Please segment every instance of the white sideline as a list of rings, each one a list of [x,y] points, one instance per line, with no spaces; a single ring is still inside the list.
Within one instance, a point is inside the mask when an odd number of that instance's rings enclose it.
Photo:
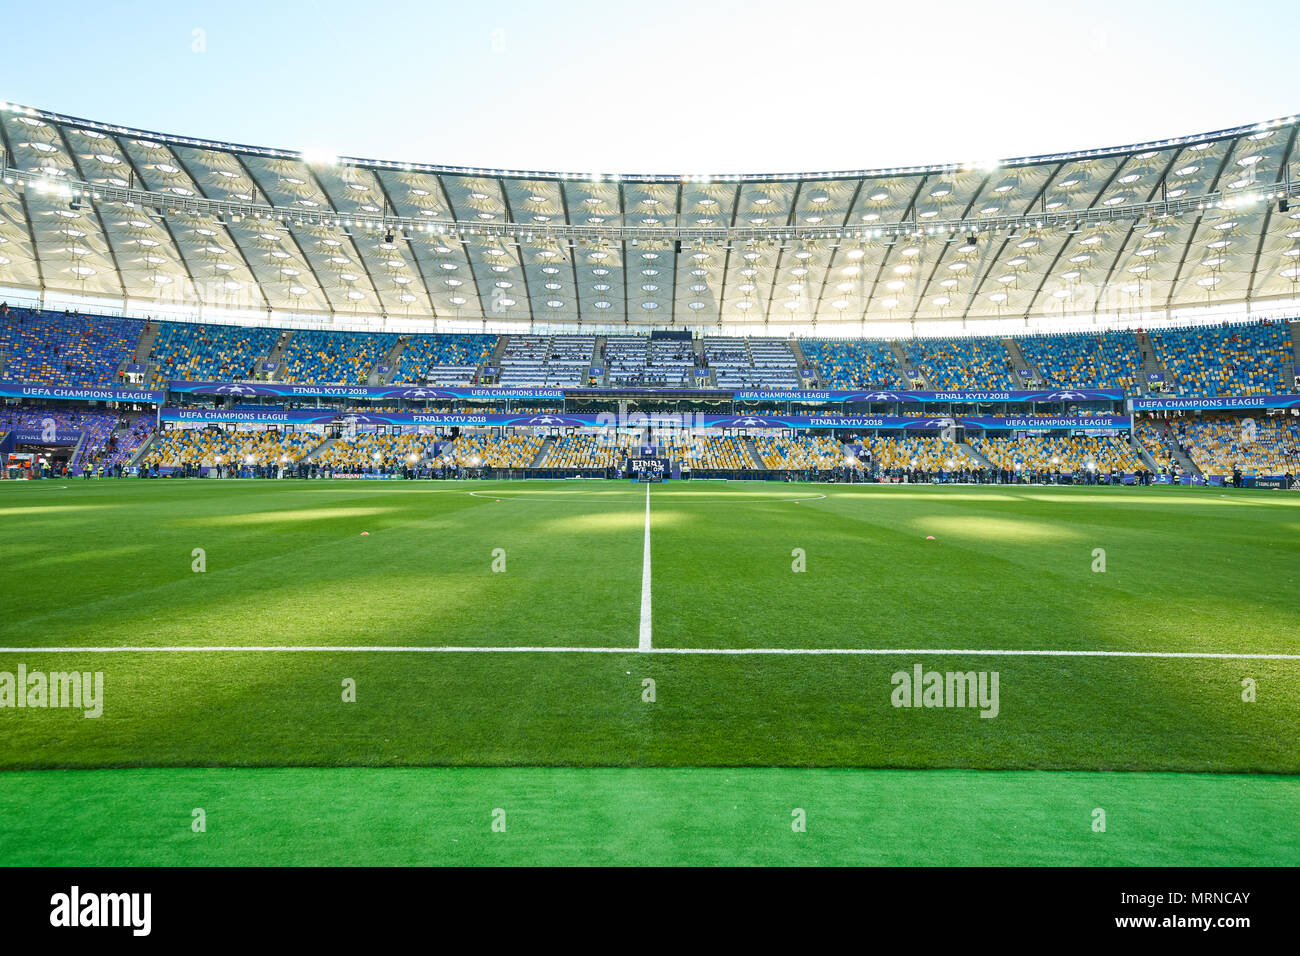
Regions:
[[[650,483],[646,484],[646,503],[641,602],[638,650],[643,652],[652,650],[651,547],[650,514]]]
[[[553,653],[699,655],[845,656],[939,656],[1072,657],[1199,659],[1264,660],[1300,660],[1300,654],[1264,653],[1030,649],[760,648],[663,648],[530,646],[275,645],[214,645],[210,646],[168,646],[0,647],[0,654],[78,653],[95,654],[124,653],[265,653],[269,652],[314,653]]]

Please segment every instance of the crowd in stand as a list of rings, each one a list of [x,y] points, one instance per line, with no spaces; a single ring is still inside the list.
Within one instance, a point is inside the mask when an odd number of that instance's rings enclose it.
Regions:
[[[1137,335],[1129,330],[1020,336],[1016,339],[1033,379],[1018,373],[1011,352],[998,337],[916,338],[899,343],[932,390],[1020,389],[1038,381],[1060,388],[1104,387],[1136,391],[1144,383]],[[124,370],[148,325],[139,319],[34,310],[0,304],[0,353],[4,358],[4,379],[83,386],[125,385]],[[1154,362],[1167,372],[1166,387],[1179,395],[1244,395],[1291,391],[1296,360],[1287,321],[1262,321],[1150,330]],[[691,342],[611,335],[597,355],[594,336],[511,336],[506,351],[502,383],[590,385],[590,364],[609,362],[610,384],[689,384],[697,357]],[[160,322],[149,360],[157,366],[149,384],[157,388],[169,380],[241,380],[255,374],[257,362],[273,351],[282,329]],[[394,333],[297,330],[290,335],[276,374],[280,381],[303,384],[364,384],[371,370],[387,358],[400,338]],[[800,344],[805,372],[815,370],[823,388],[887,390],[911,387],[888,340],[804,340]],[[800,385],[796,356],[785,339],[704,337],[699,358],[702,373],[712,368],[720,386],[787,388]],[[497,346],[491,335],[415,334],[403,345],[391,381],[467,384]]]

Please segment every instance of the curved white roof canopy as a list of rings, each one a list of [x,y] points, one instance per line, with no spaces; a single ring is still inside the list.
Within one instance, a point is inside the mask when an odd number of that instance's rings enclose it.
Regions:
[[[1300,284],[1300,168],[1296,118],[1132,146],[991,162],[875,170],[735,176],[556,173],[475,169],[312,155],[152,133],[0,103],[0,286],[221,310],[527,322],[637,328],[796,325],[827,334],[869,331],[873,322],[1139,312],[1296,297]]]

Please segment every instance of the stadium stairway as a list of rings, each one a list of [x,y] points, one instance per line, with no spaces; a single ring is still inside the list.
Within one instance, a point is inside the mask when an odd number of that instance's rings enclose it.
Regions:
[[[1144,445],[1138,438],[1136,434],[1130,433],[1127,438],[1130,446],[1143,464],[1154,474],[1159,474],[1160,470],[1154,459]]]
[[[137,341],[136,348],[130,361],[137,364],[144,364],[148,362],[161,328],[161,323],[151,319],[146,322]]]
[[[83,471],[82,457],[86,450],[87,438],[87,433],[83,430],[79,439],[68,461],[68,470],[69,474],[80,475]]]
[[[923,389],[930,387],[923,374],[911,361],[906,350],[898,340],[891,340],[889,344],[898,362],[899,367],[904,376],[905,387],[910,388],[919,387]]]
[[[788,340],[790,351],[794,356],[798,367],[801,381],[802,381],[806,370],[811,369],[812,380],[811,387],[820,389],[822,385],[819,370],[815,364],[809,363],[804,354],[797,338],[792,338]]]
[[[129,459],[125,463],[126,467],[138,466],[144,459],[150,449],[155,443],[162,433],[160,428],[155,428],[149,435],[147,439],[140,445]]]
[[[333,445],[337,439],[333,438],[327,438],[300,459],[305,462],[313,460],[321,453]]]
[[[1147,394],[1151,392],[1152,373],[1164,376],[1159,381],[1163,381],[1167,386],[1171,386],[1173,382],[1172,378],[1166,369],[1159,365],[1154,355],[1153,345],[1149,336],[1145,331],[1137,331],[1135,335],[1142,360],[1142,381],[1138,383],[1142,394]]]
[[[1180,472],[1195,477],[1204,477],[1202,472],[1190,456],[1186,454],[1173,442],[1167,441],[1171,456],[1178,466]]]
[[[759,456],[751,438],[744,438],[744,448],[755,469],[761,471],[768,470]]]
[[[476,380],[480,378],[482,374],[482,368],[485,366],[497,370],[497,376],[499,381],[501,364],[501,360],[507,348],[509,342],[510,336],[506,335],[502,335],[498,337],[496,345],[490,356],[480,367],[479,371],[476,375]]]
[[[259,370],[264,361],[274,362],[278,364],[282,359],[284,353],[291,339],[292,331],[284,330],[275,344],[267,355],[258,359],[254,365],[254,374]]]
[[[594,341],[593,356],[590,365],[594,368],[598,367],[602,370],[597,384],[602,387],[608,386],[609,378],[608,361],[606,355],[607,340],[605,336],[597,336]]]
[[[161,328],[161,322],[149,319],[142,330],[137,342],[135,350],[130,359],[124,359],[118,366],[116,370],[118,382],[124,381],[127,365],[133,363],[144,366],[143,382],[147,383],[152,382],[159,364],[149,360]]]
[[[1296,375],[1298,380],[1295,387],[1296,391],[1300,391],[1300,320],[1292,320],[1289,324],[1290,334],[1293,350],[1293,354],[1294,364],[1297,370]],[[0,367],[2,367],[2,362],[0,362]]]
[[[959,442],[957,445],[959,451],[978,465],[982,467],[991,469],[994,467],[991,462],[981,454],[970,444],[966,442]]]
[[[530,464],[530,467],[537,468],[543,467],[545,461],[549,454],[554,442],[554,438],[547,438]]]
[[[401,353],[409,342],[409,336],[401,335],[397,340],[386,356],[378,360],[367,375],[367,384],[374,385],[389,384],[396,375]],[[388,365],[388,372],[381,374],[377,371],[378,367]]]
[[[1028,363],[1018,342],[1011,338],[1003,338],[1002,343],[1006,352],[1012,361],[1020,380],[1020,384],[1036,384],[1045,380],[1037,368]],[[1028,375],[1022,374],[1022,370],[1028,371]]]
[[[1176,440],[1161,434],[1160,439],[1163,446],[1181,473],[1199,477],[1202,476],[1202,472],[1192,459],[1180,449]],[[1141,443],[1134,435],[1135,446],[1140,452],[1144,452],[1143,459],[1155,474],[1159,474],[1160,468],[1154,466],[1154,462],[1142,447]]]

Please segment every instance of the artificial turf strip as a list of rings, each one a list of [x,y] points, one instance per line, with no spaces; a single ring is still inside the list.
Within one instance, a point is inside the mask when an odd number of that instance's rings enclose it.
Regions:
[[[1272,776],[935,771],[647,769],[343,769],[48,771],[0,773],[0,864],[15,866],[319,865],[680,865],[1116,865],[1120,866],[1300,865],[1300,778]],[[205,811],[206,833],[192,832],[195,808]],[[794,832],[795,809],[804,810],[806,832]],[[1104,832],[1096,831],[1097,809],[1104,811]],[[493,832],[493,820],[504,820],[505,832]]]
[[[0,645],[33,649],[0,656],[0,669],[104,671],[104,715],[90,720],[73,711],[0,709],[0,767],[459,765],[917,767],[1300,772],[1300,661],[1045,657],[673,657],[636,654],[646,487],[621,483],[128,481],[0,483]],[[1300,643],[1300,496],[1205,489],[883,487],[691,482],[652,487],[654,642],[657,647],[1037,648],[1296,653]],[[318,644],[627,646],[625,654],[49,654],[41,646]],[[975,709],[901,709],[890,706],[891,676],[920,662],[928,669],[1000,672],[999,717],[982,720]],[[356,680],[357,703],[341,701],[343,679]],[[193,548],[206,552],[207,572],[192,572]],[[792,571],[794,548],[805,550],[807,571]],[[497,548],[506,551],[506,573],[490,570]],[[1097,547],[1106,549],[1107,571],[1092,572]],[[654,703],[642,700],[647,677],[657,683]],[[1242,700],[1245,679],[1255,682],[1256,700]]]

